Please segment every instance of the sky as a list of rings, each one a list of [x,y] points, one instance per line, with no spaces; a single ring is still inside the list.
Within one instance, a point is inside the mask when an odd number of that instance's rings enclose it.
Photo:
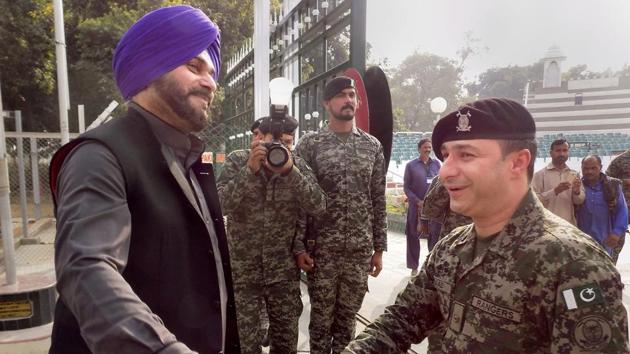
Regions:
[[[465,63],[464,80],[471,81],[488,68],[512,65],[530,65],[541,59],[552,45],[557,45],[566,58],[562,65],[563,72],[575,65],[586,64],[591,71],[602,71],[608,68],[619,71],[625,63],[630,64],[630,0],[406,0],[367,0],[367,40],[372,46],[372,58],[378,60],[387,59],[395,67],[416,50],[456,59],[458,49],[464,47],[466,31],[472,31],[473,37],[481,40],[474,45],[483,49]]]

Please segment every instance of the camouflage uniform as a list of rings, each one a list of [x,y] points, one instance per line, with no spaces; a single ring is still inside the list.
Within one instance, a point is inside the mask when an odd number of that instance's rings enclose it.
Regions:
[[[247,164],[250,150],[238,150],[228,155],[217,185],[223,211],[227,218],[227,233],[233,276],[239,334],[243,353],[260,353],[263,334],[260,330],[261,303],[266,303],[270,323],[269,334],[272,353],[291,353],[297,351],[298,323],[302,308],[299,284],[299,270],[292,255],[298,215],[297,210],[301,207],[309,213],[318,214],[325,210],[325,197],[311,170],[302,159],[295,157],[293,170],[286,176],[275,174],[269,177],[262,170],[257,174],[252,173]]]
[[[367,289],[367,279],[373,250],[386,251],[385,167],[382,146],[377,139],[355,127],[345,141],[327,128],[317,133],[307,134],[300,139],[296,151],[312,167],[320,185],[329,198],[326,213],[315,219],[312,226],[317,237],[314,254],[315,268],[308,275],[308,286],[311,303],[311,319],[309,327],[311,353],[339,353],[355,335],[355,316],[360,308]]]
[[[439,239],[450,233],[454,228],[472,223],[472,219],[466,216],[454,212],[450,210],[450,198],[447,190],[443,186],[438,178],[434,178],[425,197],[421,214],[421,220],[433,220],[442,224],[441,233],[440,231]]]
[[[439,236],[438,240],[444,237],[457,227],[473,223],[471,218],[458,213],[453,212],[450,208],[450,197],[447,190],[442,184],[439,178],[434,178],[425,197],[421,217],[422,220],[433,220],[442,223],[442,227]],[[441,353],[441,341],[444,328],[443,324],[441,326],[432,330],[427,333],[428,343],[428,353]]]
[[[630,150],[628,150],[623,153],[612,160],[606,171],[606,174],[612,177],[620,179],[630,179]],[[625,242],[625,237],[622,237],[617,247],[613,248],[613,252],[612,257],[615,263],[616,263],[619,255],[622,249]],[[629,209],[629,216],[630,214],[630,186],[625,183],[622,183],[622,187],[625,199]]]
[[[408,349],[411,343],[419,343],[425,336],[427,331],[444,324],[442,353],[628,353],[628,332],[626,311],[622,303],[622,284],[619,274],[603,249],[591,238],[544,208],[531,189],[504,228],[492,241],[487,249],[473,259],[476,237],[473,225],[459,227],[438,243],[418,276],[399,295],[395,303],[390,307],[348,346],[349,352],[364,353],[400,353]]]

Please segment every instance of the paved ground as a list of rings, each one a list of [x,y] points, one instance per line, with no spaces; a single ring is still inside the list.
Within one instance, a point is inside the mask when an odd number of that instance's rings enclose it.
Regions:
[[[409,279],[409,270],[405,267],[406,253],[406,243],[404,234],[389,232],[389,251],[384,254],[384,268],[378,278],[369,278],[369,290],[359,314],[371,321],[382,313],[385,306],[394,302],[396,296],[405,286]],[[36,234],[33,244],[21,245],[16,251],[17,266],[18,274],[39,273],[53,270],[53,260],[54,224],[50,223]],[[46,353],[50,342],[49,337],[51,325],[28,330],[0,332],[0,354],[25,354]],[[300,322],[299,352],[308,352],[308,322],[310,314],[310,305],[305,285],[302,289],[304,309]],[[630,285],[630,247],[625,247],[620,257],[618,265],[624,284]],[[623,294],[624,303],[627,309],[630,304],[630,286],[627,286]],[[426,343],[422,343],[411,347],[416,353],[426,353]],[[427,256],[426,240],[421,240],[421,261]],[[4,282],[3,266],[0,266],[0,281]],[[356,325],[358,331],[362,331],[363,326],[360,322]]]

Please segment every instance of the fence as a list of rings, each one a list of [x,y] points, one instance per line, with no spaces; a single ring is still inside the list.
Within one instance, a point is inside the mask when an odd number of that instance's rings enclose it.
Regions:
[[[53,216],[53,203],[48,181],[48,172],[49,164],[53,154],[61,145],[61,141],[57,134],[37,133],[26,133],[6,132],[6,142],[9,177],[11,209],[13,218],[19,218],[23,221],[32,220]]]
[[[226,155],[235,150],[249,148],[251,141],[251,133],[249,129],[254,120],[254,111],[251,109],[224,121],[213,123],[206,129],[199,134],[200,138],[205,142],[205,151],[212,153],[215,174],[216,178],[220,174]]]

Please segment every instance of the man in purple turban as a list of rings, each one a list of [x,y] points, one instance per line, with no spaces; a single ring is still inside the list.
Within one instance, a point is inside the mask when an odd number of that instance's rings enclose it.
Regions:
[[[55,260],[59,298],[56,306],[50,353],[240,353],[235,315],[230,263],[222,215],[216,190],[212,164],[202,163],[203,143],[195,134],[209,125],[208,110],[212,103],[220,68],[219,28],[200,10],[187,6],[174,6],[157,9],[139,19],[124,35],[116,47],[113,64],[116,82],[128,105],[128,114],[90,131],[62,147],[53,158],[50,169],[50,184],[54,195],[57,221],[57,237],[55,243]]]

